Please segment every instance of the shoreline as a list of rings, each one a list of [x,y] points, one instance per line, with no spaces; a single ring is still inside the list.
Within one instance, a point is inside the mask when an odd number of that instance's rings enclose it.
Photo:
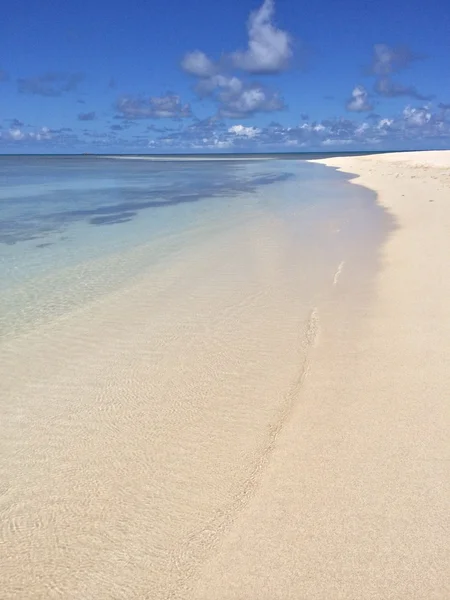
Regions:
[[[339,598],[357,600],[394,598],[398,600],[442,600],[450,596],[449,549],[450,479],[449,475],[450,383],[450,281],[449,268],[450,246],[449,223],[450,152],[425,152],[364,157],[328,159],[318,162],[355,175],[351,182],[375,190],[379,203],[395,220],[397,225],[380,250],[380,267],[373,290],[357,292],[346,286],[346,265],[337,285],[343,318],[336,326],[334,314],[322,315],[323,341],[316,350],[295,413],[283,431],[252,506],[239,518],[217,556],[208,563],[190,594],[181,597],[209,600],[219,588],[221,600],[237,600],[254,597],[323,600]]]

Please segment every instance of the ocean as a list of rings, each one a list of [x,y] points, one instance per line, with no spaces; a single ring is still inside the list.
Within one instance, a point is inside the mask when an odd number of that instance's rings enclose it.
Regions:
[[[24,330],[57,317],[100,296],[111,292],[158,263],[209,236],[214,244],[214,232],[224,230],[264,212],[289,220],[289,210],[322,210],[325,202],[336,202],[349,192],[345,177],[322,167],[299,160],[275,159],[272,154],[262,157],[186,157],[169,159],[137,157],[24,156],[0,157],[0,334],[5,335]]]

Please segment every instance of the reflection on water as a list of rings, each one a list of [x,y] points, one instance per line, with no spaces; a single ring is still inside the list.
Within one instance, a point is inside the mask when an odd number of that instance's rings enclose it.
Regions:
[[[0,157],[0,335],[11,335],[67,313],[89,301],[120,288],[133,278],[139,276],[175,255],[182,256],[184,251],[210,237],[213,244],[215,234],[263,214],[289,221],[286,211],[291,208],[304,210],[311,205],[329,204],[339,193],[344,194],[345,178],[331,170],[302,161],[270,160],[188,160],[184,161],[122,160],[99,157],[7,157]]]
[[[136,217],[139,211],[152,208],[162,208],[246,192],[252,192],[259,186],[285,180],[293,174],[286,172],[260,172],[256,169],[245,169],[245,164],[229,162],[223,163],[211,161],[173,162],[157,163],[137,161],[121,161],[96,158],[85,158],[1,157],[0,162],[0,176],[2,183],[0,194],[2,209],[0,217],[0,243],[11,244],[44,236],[67,227],[72,223],[81,220],[94,225],[100,225],[124,222]]]
[[[236,224],[273,204],[280,210],[284,204],[278,198],[289,182],[301,181],[302,187],[296,187],[296,201],[308,202],[308,186],[315,186],[318,168],[302,162],[270,161],[171,161],[123,160],[95,157],[21,157],[0,157],[0,278],[2,282],[0,293],[0,335],[17,332],[62,314],[100,295],[116,289],[161,260],[213,232]]]

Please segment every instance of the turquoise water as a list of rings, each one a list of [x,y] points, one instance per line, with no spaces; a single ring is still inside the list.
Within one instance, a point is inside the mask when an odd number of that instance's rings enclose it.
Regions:
[[[263,213],[289,220],[293,208],[305,211],[313,207],[317,214],[339,207],[338,201],[358,195],[344,176],[326,168],[299,160],[267,159],[209,159],[169,160],[123,159],[111,157],[6,157],[0,159],[0,333],[6,335],[19,332],[71,310],[103,294],[111,292],[143,273],[209,236],[214,244],[214,234]]]

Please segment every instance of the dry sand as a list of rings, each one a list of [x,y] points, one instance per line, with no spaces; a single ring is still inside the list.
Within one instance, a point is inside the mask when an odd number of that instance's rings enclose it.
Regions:
[[[219,244],[214,261],[204,253],[195,259],[195,279],[187,282],[182,263],[162,279],[146,280],[92,308],[2,348],[2,463],[0,497],[0,598],[5,599],[63,599],[326,600],[343,599],[444,600],[450,598],[449,512],[450,341],[450,175],[450,153],[441,152],[326,160],[327,164],[361,176],[353,181],[378,191],[380,203],[395,217],[398,225],[382,248],[381,265],[376,281],[359,272],[358,256],[338,254],[331,272],[311,266],[311,276],[326,277],[331,292],[300,306],[295,297],[306,275],[288,266],[295,244],[283,224],[263,223]]]

